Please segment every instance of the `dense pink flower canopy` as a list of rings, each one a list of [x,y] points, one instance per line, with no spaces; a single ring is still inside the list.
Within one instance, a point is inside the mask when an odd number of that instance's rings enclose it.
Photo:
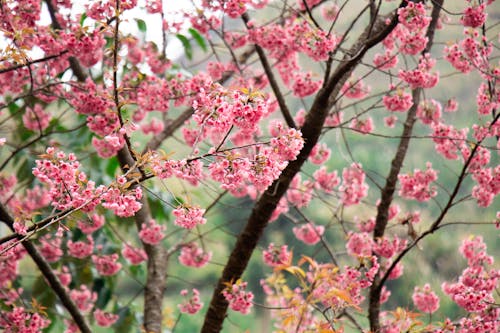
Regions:
[[[199,0],[175,2],[158,0],[0,0],[0,226],[0,332],[69,332],[189,331],[218,332],[236,325],[238,331],[263,330],[281,332],[345,332],[353,327],[362,332],[499,332],[500,326],[499,271],[493,251],[498,251],[500,175],[500,34],[498,0],[429,1],[245,0]]]

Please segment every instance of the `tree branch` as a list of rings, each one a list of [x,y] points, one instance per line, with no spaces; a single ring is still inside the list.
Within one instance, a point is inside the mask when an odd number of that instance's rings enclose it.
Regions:
[[[214,291],[202,328],[202,333],[214,333],[220,331],[227,312],[228,304],[222,294],[225,287],[225,283],[239,279],[243,273],[254,250],[269,220],[279,201],[287,190],[294,176],[300,171],[301,167],[307,159],[312,149],[317,142],[329,109],[328,100],[334,100],[343,85],[368,49],[375,44],[375,41],[381,40],[391,32],[395,25],[377,24],[374,29],[376,33],[372,40],[367,43],[356,43],[351,52],[357,56],[342,63],[333,74],[328,85],[319,90],[304,123],[301,129],[305,143],[296,160],[290,162],[279,177],[262,195],[255,205],[244,229],[239,236],[231,254]],[[360,37],[365,41],[364,34]]]
[[[66,289],[60,282],[58,278],[48,263],[38,251],[31,241],[26,240],[21,243],[37,266],[50,287],[58,297],[63,305],[67,310],[82,333],[90,333],[92,332],[86,320],[78,308],[68,294]],[[6,224],[12,231],[15,231],[13,226],[14,224],[14,220],[7,211],[3,204],[0,204],[0,220]]]
[[[377,208],[377,213],[373,238],[376,240],[384,235],[386,227],[388,222],[389,208],[392,202],[399,174],[408,149],[412,134],[413,127],[416,121],[416,114],[422,89],[418,88],[412,91],[413,103],[414,103],[408,112],[404,126],[402,136],[395,155],[391,163],[391,168],[387,177],[386,184],[381,191],[381,196],[380,203]],[[379,314],[380,316],[380,300],[383,281],[379,280],[381,275],[377,274],[370,289],[369,298],[369,318],[371,331],[378,332],[380,329]],[[428,42],[422,54],[429,52],[432,46],[434,36],[434,32],[439,18],[440,6],[434,5],[432,12],[432,18],[426,34],[428,38]],[[441,4],[445,0],[438,0]]]
[[[78,81],[82,82],[86,80],[87,76],[87,75],[82,67],[78,61],[75,57],[70,57],[69,59],[70,67],[72,70],[75,76],[77,77]],[[56,12],[57,10],[53,5],[51,0],[46,0],[45,2],[47,6],[52,23],[52,26],[54,30],[62,30],[62,28],[58,21],[56,17]],[[68,52],[68,50],[66,50],[62,52]]]
[[[260,45],[255,44],[255,49],[259,57],[261,63],[268,79],[275,96],[277,100],[284,118],[287,124],[291,128],[297,128],[286,103],[283,95],[280,90],[279,86],[273,73],[264,51]],[[248,30],[249,28],[248,23],[250,19],[246,12],[241,16]]]

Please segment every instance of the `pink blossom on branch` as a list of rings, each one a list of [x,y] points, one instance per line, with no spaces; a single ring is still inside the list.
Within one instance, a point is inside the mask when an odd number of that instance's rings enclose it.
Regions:
[[[200,208],[196,206],[192,206],[187,204],[182,204],[172,211],[172,213],[176,218],[174,223],[179,226],[187,229],[191,229],[198,225],[206,223],[206,219],[203,217],[205,210]]]
[[[273,267],[290,265],[292,257],[291,253],[288,249],[287,245],[283,245],[280,247],[275,246],[273,243],[270,243],[267,249],[263,251],[263,260],[266,265]]]
[[[192,297],[188,299],[182,303],[177,305],[179,309],[182,313],[191,314],[195,314],[199,312],[203,306],[203,302],[201,302],[200,298],[200,294],[198,290],[194,287],[192,290]],[[188,293],[187,289],[182,289],[180,293],[181,295],[187,297]]]
[[[102,327],[109,327],[115,323],[119,318],[119,315],[110,313],[109,312],[105,312],[100,309],[96,309],[93,313],[94,317],[95,318],[98,325]]]
[[[148,224],[143,223],[141,226],[141,229],[139,233],[139,237],[145,244],[155,245],[161,242],[161,240],[165,237],[164,232],[166,230],[166,226],[158,224],[154,219],[151,219]]]
[[[254,296],[252,292],[246,292],[247,282],[238,281],[233,284],[228,283],[226,288],[221,292],[229,304],[229,308],[235,311],[240,312],[243,314],[248,314],[253,305],[252,302]]]
[[[308,223],[298,227],[294,227],[293,232],[297,239],[308,245],[313,245],[319,242],[325,230],[324,226],[320,225],[317,226],[310,223]]]
[[[354,163],[348,168],[344,168],[342,174],[342,184],[339,189],[341,193],[341,202],[346,206],[354,205],[359,203],[368,193],[368,187],[365,182],[365,174],[362,167],[359,163]]]
[[[107,276],[111,276],[116,274],[121,269],[122,265],[119,263],[117,261],[119,257],[118,254],[115,253],[110,255],[92,255],[92,261],[100,275]]]
[[[212,256],[212,252],[205,252],[202,248],[198,247],[195,243],[189,243],[181,247],[181,252],[178,259],[181,264],[185,266],[199,268],[204,266],[208,263]]]
[[[142,249],[133,247],[128,245],[129,244],[124,244],[124,245],[121,252],[123,257],[129,261],[132,265],[137,265],[144,261],[148,259],[146,252]]]
[[[417,200],[422,202],[427,201],[433,197],[437,195],[436,188],[430,186],[431,183],[437,180],[437,171],[432,169],[432,165],[429,161],[427,164],[427,169],[424,171],[417,169],[414,170],[413,174],[402,174],[398,175],[398,177],[401,187],[399,191],[399,195],[403,197]]]

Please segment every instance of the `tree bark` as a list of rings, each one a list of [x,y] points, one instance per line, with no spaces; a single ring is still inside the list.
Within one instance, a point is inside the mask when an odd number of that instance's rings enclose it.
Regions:
[[[90,333],[92,332],[85,318],[68,294],[67,290],[60,282],[58,278],[48,263],[30,240],[23,240],[21,243],[44,277],[49,286],[57,296],[72,318],[82,333]],[[14,224],[14,220],[7,211],[3,204],[0,204],[0,220],[4,222],[14,233],[15,231],[13,226]]]
[[[389,208],[392,202],[399,174],[401,169],[410,143],[413,127],[416,121],[416,113],[422,91],[421,87],[412,91],[413,103],[414,103],[408,112],[399,144],[395,155],[391,163],[391,168],[386,179],[386,184],[381,191],[381,199],[377,209],[377,213],[375,227],[373,236],[374,240],[384,236],[385,230],[388,222]],[[380,332],[380,323],[379,319],[380,313],[380,300],[383,283],[380,278],[380,274],[377,274],[370,288],[368,314],[371,332]],[[441,8],[443,4],[444,0],[433,1],[432,19],[430,23],[426,34],[428,39],[426,47],[422,52],[422,54],[428,53],[432,46],[435,31]]]
[[[206,333],[215,333],[220,331],[227,312],[228,304],[222,294],[225,287],[225,283],[238,280],[243,273],[254,250],[268,222],[280,199],[286,192],[292,179],[299,171],[317,142],[330,107],[331,102],[335,99],[344,83],[349,77],[356,66],[368,50],[386,37],[395,26],[394,18],[388,26],[383,18],[379,18],[374,25],[370,25],[350,51],[350,58],[341,63],[325,85],[317,94],[301,130],[305,143],[296,160],[290,162],[276,181],[264,192],[255,205],[243,231],[239,236],[215,289],[207,312],[201,332]]]

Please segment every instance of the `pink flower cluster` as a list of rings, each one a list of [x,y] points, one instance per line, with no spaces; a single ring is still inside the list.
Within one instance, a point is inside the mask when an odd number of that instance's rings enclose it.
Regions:
[[[337,174],[337,171],[335,171],[328,173],[325,166],[322,166],[321,168],[315,171],[313,175],[314,181],[314,186],[318,189],[320,189],[327,193],[333,192],[333,189],[340,184],[340,179]]]
[[[323,82],[322,80],[313,80],[313,76],[311,72],[304,73],[300,72],[293,75],[292,78],[293,82],[291,86],[294,95],[298,97],[303,98],[309,96],[313,94],[319,90]]]
[[[166,179],[174,176],[180,179],[184,179],[194,186],[198,185],[200,180],[204,179],[203,168],[203,163],[199,160],[194,160],[188,161],[184,159],[182,160],[171,160],[166,157],[161,156],[157,153],[153,153],[151,160],[151,168],[156,176],[161,179]]]
[[[365,97],[369,94],[371,90],[370,86],[366,85],[362,80],[363,79],[352,78],[351,79],[345,82],[341,90],[341,93],[348,98],[355,99],[360,99]]]
[[[166,226],[158,224],[153,218],[147,223],[149,224],[144,223],[141,225],[141,229],[139,233],[139,237],[144,243],[152,245],[156,245],[161,242],[161,241],[165,236],[164,231],[166,230]]]
[[[195,314],[199,312],[203,306],[203,302],[201,302],[200,298],[200,294],[198,290],[194,287],[192,290],[192,297],[188,299],[182,303],[178,305],[180,312],[188,314]],[[186,296],[189,294],[188,293],[187,289],[183,289],[180,293],[181,296]]]
[[[386,108],[391,111],[396,112],[404,112],[410,109],[413,104],[413,99],[411,94],[406,92],[402,89],[398,89],[395,94],[391,95],[387,95],[383,96],[383,103]]]
[[[395,235],[392,239],[386,236],[379,238],[373,243],[372,247],[374,253],[381,257],[389,259],[393,257],[397,253],[401,251],[405,248],[407,244],[406,240],[401,239]]]
[[[436,187],[432,187],[429,185],[437,179],[437,171],[433,170],[431,162],[427,162],[427,169],[424,171],[417,169],[414,170],[413,174],[402,174],[398,175],[398,177],[401,187],[399,191],[399,195],[405,198],[412,199],[422,202],[428,201],[428,200],[437,195]]]
[[[98,325],[102,327],[109,327],[115,323],[119,318],[119,315],[110,313],[109,312],[105,312],[100,309],[96,309],[93,313],[95,319]]]
[[[486,6],[485,2],[480,4],[476,4],[466,8],[460,21],[466,27],[478,28],[483,25],[487,18],[487,14],[485,11]]]
[[[34,108],[27,107],[25,112],[22,118],[24,126],[29,129],[33,131],[40,132],[44,130],[48,127],[51,117],[49,113],[43,109],[43,107],[39,104],[35,104]]]
[[[184,266],[193,267],[199,268],[204,266],[208,263],[212,256],[212,252],[203,252],[205,251],[194,243],[190,243],[182,246],[181,251],[179,258],[179,262]]]
[[[441,113],[442,107],[440,103],[433,99],[423,100],[418,106],[417,109],[417,117],[425,124],[429,125],[433,123],[439,123],[441,119],[442,111]]]
[[[287,190],[286,197],[290,204],[298,208],[305,207],[308,205],[312,198],[312,192],[314,185],[312,182],[307,180],[303,182],[301,180],[301,174],[296,174],[289,186],[289,189]]]
[[[494,168],[477,168],[475,171],[474,169],[472,178],[476,181],[477,185],[474,186],[472,190],[472,196],[477,199],[478,207],[488,207],[492,203],[494,199],[500,192],[500,165],[498,165]]]
[[[74,25],[72,31],[67,33],[63,31],[61,32],[61,36],[65,43],[67,48],[72,56],[76,57],[83,66],[87,67],[91,67],[98,63],[103,58],[103,47],[106,43],[103,35],[99,30],[90,31],[79,26]]]
[[[42,155],[43,159],[35,161],[36,166],[33,170],[33,175],[41,182],[46,184],[49,188],[49,196],[53,206],[57,209],[62,210],[70,208],[81,208],[85,211],[92,211],[100,202],[98,195],[104,191],[103,185],[95,189],[95,183],[87,179],[86,174],[79,170],[80,164],[76,159],[76,156],[72,153],[66,156],[64,152],[55,150],[57,149],[50,147],[46,149],[46,154]]]
[[[8,311],[3,311],[2,316],[0,316],[0,327],[2,327],[2,333],[16,333],[20,332],[27,333],[35,333],[42,332],[44,328],[48,327],[51,321],[49,320],[38,313],[33,313],[23,307],[14,306],[13,308]]]
[[[51,263],[56,262],[62,257],[64,253],[62,249],[61,250],[62,241],[61,237],[55,236],[51,234],[47,234],[39,238],[40,246],[39,244],[39,249],[42,254],[47,261]],[[89,255],[92,253],[90,251]]]
[[[388,51],[393,50],[397,41],[399,41],[399,51],[404,54],[412,55],[416,55],[424,49],[429,39],[425,36],[427,27],[431,20],[427,14],[426,9],[423,3],[406,2],[406,6],[398,9],[398,15],[399,23],[389,36],[384,39],[383,44]]]
[[[102,196],[103,201],[102,206],[113,211],[115,215],[122,217],[129,217],[135,215],[135,213],[141,209],[142,205],[140,201],[139,201],[142,197],[142,191],[140,187],[136,187],[135,189],[129,192],[124,192],[117,188],[110,188],[105,191]]]
[[[69,293],[71,298],[80,311],[84,313],[88,313],[92,309],[97,298],[97,293],[91,291],[84,285],[80,285],[79,289],[72,289]]]
[[[120,149],[124,147],[125,143],[125,139],[121,133],[114,133],[107,135],[101,139],[94,137],[92,139],[92,144],[101,158],[110,158],[116,155]]]
[[[365,119],[354,118],[351,122],[350,127],[351,128],[358,131],[362,134],[367,134],[372,132],[374,128],[374,126],[373,121],[371,117],[368,117]]]
[[[336,310],[340,310],[352,306],[356,306],[364,300],[362,293],[363,290],[371,285],[373,277],[378,269],[378,265],[375,257],[367,274],[362,274],[360,270],[349,266],[344,267],[343,271],[335,270],[331,265],[323,264],[310,265],[306,275],[307,280],[311,287],[311,295],[314,299],[319,301],[325,306]]]
[[[354,257],[371,257],[373,248],[373,239],[371,235],[367,232],[360,233],[349,233],[348,240],[346,244],[347,253]]]
[[[80,220],[77,224],[79,229],[85,234],[91,234],[95,231],[100,229],[104,224],[105,223],[105,219],[103,215],[93,214],[91,217],[90,221],[86,221]]]
[[[472,314],[467,318],[463,318],[460,322],[463,329],[459,332],[493,332],[500,330],[500,322],[497,320],[500,315],[500,311],[498,307],[494,307],[495,301],[494,296],[500,276],[500,270],[492,268],[493,262],[493,258],[486,253],[486,246],[480,236],[475,236],[463,241],[460,251],[468,262],[468,267],[464,270],[456,283],[443,283],[442,288],[445,293],[451,297],[454,302]],[[481,318],[480,322],[474,319],[474,318]],[[492,330],[483,330],[487,327]]]
[[[118,254],[115,253],[110,255],[92,255],[92,261],[96,268],[99,273],[104,276],[111,276],[116,274],[121,269],[122,265],[119,263],[117,261],[119,257]]]
[[[435,66],[436,60],[431,58],[429,52],[420,57],[418,67],[414,70],[400,70],[398,75],[400,79],[401,79],[410,85],[411,89],[422,88],[432,88],[436,86],[439,81],[439,73],[430,73],[430,70]]]
[[[259,93],[253,93],[245,89],[239,90],[229,90],[217,84],[212,85],[201,89],[195,98],[192,105],[194,110],[193,120],[204,129],[197,132],[199,142],[209,135],[214,137],[218,137],[217,133],[225,134],[233,125],[251,133],[257,129],[258,123],[268,112],[269,106],[268,102],[264,95]],[[215,146],[221,142],[214,142]]]
[[[198,207],[186,204],[182,204],[172,211],[172,213],[176,218],[174,223],[179,226],[187,229],[191,229],[200,224],[205,224],[207,220],[203,217],[205,210]]]
[[[362,167],[359,163],[354,163],[348,168],[344,168],[342,174],[342,184],[339,189],[341,192],[341,202],[346,206],[354,205],[359,203],[368,193],[368,186],[365,182],[365,174]]]
[[[124,244],[124,245],[121,252],[122,256],[126,259],[133,265],[137,265],[146,260],[147,260],[148,256],[144,250],[139,248],[133,247],[127,244]]]
[[[87,243],[82,241],[78,241],[74,242],[70,239],[67,243],[68,253],[73,257],[81,259],[85,258],[91,255],[93,251],[94,246],[94,242],[92,237],[89,234],[87,237]]]
[[[294,227],[293,232],[297,239],[308,245],[313,245],[319,242],[325,230],[325,227],[321,225],[316,226],[311,223],[307,223],[299,227]]]
[[[263,260],[266,265],[273,267],[290,265],[292,257],[291,253],[288,249],[287,245],[283,245],[280,247],[275,246],[273,243],[270,243],[267,249],[263,251]]]
[[[464,149],[466,144],[468,129],[457,130],[451,125],[447,125],[443,123],[431,123],[433,142],[434,140],[436,151],[443,156],[448,159],[457,159],[459,156],[458,151]]]
[[[430,23],[431,19],[426,12],[425,5],[422,3],[407,2],[406,6],[398,9],[398,13],[399,23],[401,24],[410,30],[422,30],[426,28]]]
[[[226,288],[222,292],[223,295],[228,303],[230,308],[235,311],[239,312],[243,314],[248,314],[252,306],[253,306],[252,301],[254,297],[253,292],[246,292],[247,282],[238,281],[233,284],[228,284]]]
[[[393,54],[391,50],[386,50],[384,54],[377,53],[374,57],[373,62],[376,67],[380,69],[388,69],[396,67],[399,61],[397,54]]]

